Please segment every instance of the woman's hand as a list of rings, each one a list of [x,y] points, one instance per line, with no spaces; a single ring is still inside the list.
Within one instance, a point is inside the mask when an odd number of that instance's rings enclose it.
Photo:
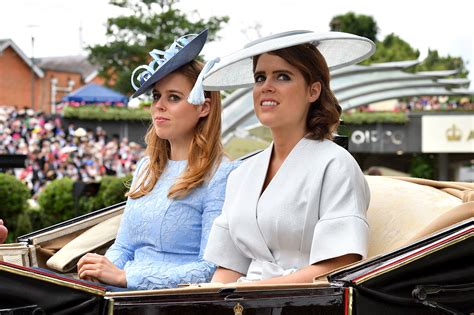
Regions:
[[[125,271],[115,266],[109,259],[104,256],[92,253],[88,253],[81,258],[78,262],[77,266],[78,270],[78,275],[80,279],[91,281],[97,280],[103,283],[121,287],[127,287],[126,276]]]
[[[1,244],[6,240],[8,233],[8,229],[3,225],[3,221],[4,220],[0,219],[0,244]]]

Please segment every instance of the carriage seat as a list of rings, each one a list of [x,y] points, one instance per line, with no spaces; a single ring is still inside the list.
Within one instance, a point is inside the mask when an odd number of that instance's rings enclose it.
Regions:
[[[46,263],[48,267],[54,270],[62,272],[69,272],[75,268],[78,260],[85,254],[91,252],[98,252],[103,253],[111,244],[115,240],[121,220],[122,214],[118,214],[88,229],[65,245],[50,258],[48,259]]]
[[[367,216],[370,228],[368,258],[386,253],[411,243],[439,230],[474,216],[474,184],[450,182],[444,182],[414,178],[375,176],[365,176],[372,194]]]

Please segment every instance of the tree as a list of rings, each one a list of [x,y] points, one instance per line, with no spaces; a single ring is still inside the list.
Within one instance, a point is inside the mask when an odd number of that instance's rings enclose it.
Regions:
[[[378,63],[385,62],[407,60],[413,60],[419,58],[419,51],[413,48],[406,42],[396,35],[392,33],[385,37],[384,41],[377,41],[378,26],[373,17],[361,14],[356,14],[352,12],[349,12],[345,14],[333,17],[330,23],[330,27],[332,31],[339,31],[346,32],[365,37],[370,39],[376,43],[376,52],[372,57],[364,61],[362,64]]]
[[[90,54],[90,62],[100,65],[99,75],[105,79],[107,85],[112,86],[117,90],[127,94],[131,93],[130,77],[132,72],[137,66],[148,63],[150,59],[149,52],[154,49],[165,49],[177,38],[186,34],[199,32],[205,28],[209,30],[208,40],[215,39],[217,33],[228,20],[228,17],[210,17],[207,21],[200,18],[196,21],[190,21],[187,15],[174,7],[178,0],[110,0],[110,4],[128,10],[130,14],[107,19],[106,35],[108,40],[107,44],[88,47]]]
[[[378,27],[376,21],[370,16],[360,14],[356,14],[353,12],[349,12],[343,15],[338,15],[332,18],[330,22],[330,27],[331,31],[337,31],[350,33],[368,38],[375,42],[378,31]]]
[[[416,71],[442,70],[456,70],[460,71],[455,75],[458,77],[462,77],[466,78],[469,73],[464,62],[462,58],[458,57],[451,57],[449,54],[447,57],[443,57],[439,56],[438,51],[429,49],[427,57],[419,64],[415,68]]]
[[[383,41],[379,42],[376,42],[376,52],[364,63],[378,63],[395,61],[416,60],[418,59],[420,53],[409,44],[398,36],[392,33],[385,37]]]

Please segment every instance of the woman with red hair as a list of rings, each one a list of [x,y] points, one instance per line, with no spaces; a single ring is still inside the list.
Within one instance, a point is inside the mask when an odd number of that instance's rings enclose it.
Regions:
[[[154,59],[150,65],[140,66],[137,70],[144,70],[139,77],[140,86],[133,85],[137,90],[134,97],[151,90],[153,99],[150,110],[152,121],[145,139],[147,144],[145,156],[138,164],[128,195],[128,199],[116,240],[105,255],[88,254],[81,258],[78,264],[78,273],[81,279],[97,280],[110,285],[132,289],[154,289],[175,287],[180,284],[210,281],[216,265],[202,259],[213,220],[221,213],[227,177],[237,164],[225,159],[221,142],[221,105],[219,92],[192,91],[203,68],[202,64],[195,60],[203,46],[207,36],[207,30],[198,35],[180,38],[165,52],[155,50],[150,53]],[[163,60],[157,57],[163,53]]]

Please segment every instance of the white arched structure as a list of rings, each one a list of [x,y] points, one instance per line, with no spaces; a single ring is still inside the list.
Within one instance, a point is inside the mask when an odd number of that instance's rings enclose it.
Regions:
[[[407,72],[406,68],[416,65],[419,61],[402,61],[368,65],[369,66],[356,65],[337,70],[331,72],[331,87],[339,101],[343,111],[361,106],[386,100],[417,96],[438,96],[473,95],[474,91],[470,91],[466,89],[470,81],[462,78],[446,78],[456,74],[457,70],[427,71],[413,73]],[[251,88],[237,89],[225,98],[223,104],[223,122],[222,133],[225,141],[231,138],[238,128],[242,129],[258,123],[253,111],[253,102]]]

